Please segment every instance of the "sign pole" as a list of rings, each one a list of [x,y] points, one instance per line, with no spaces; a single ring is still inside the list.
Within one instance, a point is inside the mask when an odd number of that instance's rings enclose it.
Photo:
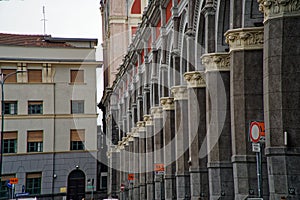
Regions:
[[[257,143],[259,144],[259,151],[256,152],[256,156],[257,170],[257,175],[258,191],[258,195],[261,199],[262,195],[262,172],[261,165],[262,161],[261,150],[261,143]]]

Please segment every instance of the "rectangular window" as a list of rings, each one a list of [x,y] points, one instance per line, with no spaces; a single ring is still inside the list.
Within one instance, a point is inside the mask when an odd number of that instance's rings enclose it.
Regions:
[[[73,83],[84,83],[84,70],[71,70],[70,73],[71,78],[70,76],[70,82]]]
[[[28,114],[43,114],[43,101],[28,101]]]
[[[43,131],[39,130],[40,131],[28,131],[27,134],[27,152],[43,152]]]
[[[71,114],[75,114],[84,113],[84,101],[82,100],[71,100]]]
[[[2,199],[8,199],[9,195],[8,194],[8,186],[7,188],[6,184],[10,179],[11,178],[17,177],[14,175],[16,174],[12,174],[8,175],[2,175],[1,182],[0,193],[0,197],[5,197]]]
[[[15,83],[17,82],[17,78],[16,74],[13,74],[9,76],[5,81],[5,83]],[[17,71],[14,69],[1,69],[1,71],[4,75],[4,79],[5,77],[6,76],[9,74],[14,73]]]
[[[30,193],[31,195],[34,194],[40,194],[41,192],[41,183],[42,173],[27,173],[26,176],[26,192]]]
[[[15,115],[17,114],[17,101],[8,101],[4,102],[4,114]]]
[[[70,131],[71,136],[69,137],[71,137],[71,141],[70,148],[72,150],[84,150],[85,133],[85,130],[83,129],[74,129]]]
[[[13,131],[14,132],[4,132],[3,137],[3,153],[16,153],[17,151],[17,132]]]
[[[27,70],[28,76],[28,82],[31,83],[42,83],[42,70],[40,69],[29,69]]]

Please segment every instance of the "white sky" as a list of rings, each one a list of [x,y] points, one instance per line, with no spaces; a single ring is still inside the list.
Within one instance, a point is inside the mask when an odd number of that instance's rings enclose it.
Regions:
[[[100,0],[0,0],[0,32],[3,33],[30,34],[44,34],[43,17],[43,6],[45,6],[46,28],[46,33],[54,37],[83,38],[98,38],[99,47],[102,41],[101,32],[101,16],[99,8],[100,6]],[[97,89],[98,87],[97,96],[97,102],[100,101],[102,93],[102,70],[97,70]],[[97,59],[101,59],[102,57],[98,50]],[[101,115],[98,119],[98,124],[101,124]],[[99,109],[97,113],[100,113]]]

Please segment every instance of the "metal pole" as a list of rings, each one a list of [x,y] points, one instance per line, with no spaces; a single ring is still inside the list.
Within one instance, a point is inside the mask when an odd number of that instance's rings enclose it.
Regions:
[[[0,180],[1,182],[0,183],[2,187],[2,170],[3,154],[3,140],[4,124],[4,75],[5,74],[1,73],[1,91],[2,95],[1,106],[1,135],[0,150],[1,154],[0,159]]]
[[[258,152],[256,152],[257,169],[257,174],[258,190],[258,196],[261,197],[262,197],[262,193],[261,182],[261,145],[259,142],[260,147],[260,151]]]

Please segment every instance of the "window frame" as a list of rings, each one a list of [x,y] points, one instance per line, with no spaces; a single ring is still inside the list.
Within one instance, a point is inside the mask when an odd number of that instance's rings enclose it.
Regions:
[[[27,79],[28,83],[42,83],[43,81],[43,75],[42,71],[43,73],[42,69],[27,69]],[[36,78],[32,78],[33,75],[32,73],[36,73],[39,72],[38,79],[35,77]],[[35,75],[37,74],[34,74]]]
[[[36,172],[38,173],[26,173],[25,187],[27,193],[28,192],[32,195],[34,195],[41,194],[42,184],[42,173],[40,172]],[[29,189],[29,185],[33,187],[30,187]]]
[[[17,131],[5,131],[7,132],[3,132],[3,154],[12,154],[17,153],[17,135],[18,135]],[[9,136],[8,134],[13,134]],[[7,149],[9,151],[4,151]],[[7,147],[5,146],[8,145]],[[13,151],[10,151],[11,150]]]
[[[85,129],[71,129],[70,132],[70,151],[84,151],[85,149]]]
[[[28,115],[42,115],[43,113],[43,101],[39,101],[31,100],[33,101],[28,101]],[[36,112],[39,110],[40,110],[40,112]],[[37,107],[39,106],[40,108]]]
[[[30,153],[38,153],[43,152],[44,134],[43,130],[29,130],[31,131],[27,131],[27,152]]]
[[[17,115],[18,113],[18,101],[4,101],[4,114],[7,115]],[[14,113],[11,112],[12,108],[11,110],[11,105],[14,105]],[[8,113],[5,111],[7,111],[6,107],[8,106]]]
[[[85,104],[84,100],[71,100],[71,114],[84,114],[84,102]]]

